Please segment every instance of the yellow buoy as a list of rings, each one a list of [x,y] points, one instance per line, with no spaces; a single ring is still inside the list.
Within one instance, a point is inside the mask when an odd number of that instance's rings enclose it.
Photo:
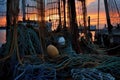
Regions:
[[[53,45],[49,45],[47,48],[47,52],[50,57],[54,58],[58,56],[59,56],[59,52],[57,48]]]

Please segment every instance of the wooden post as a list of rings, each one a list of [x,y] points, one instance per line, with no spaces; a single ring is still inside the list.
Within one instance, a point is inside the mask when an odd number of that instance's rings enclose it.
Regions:
[[[90,15],[88,18],[88,28],[90,32]]]
[[[99,30],[99,22],[100,10],[100,0],[98,0],[98,22],[97,24],[98,28],[98,32]]]
[[[63,0],[63,4],[64,12],[64,28],[66,28],[66,0]]]
[[[87,19],[87,17],[86,19],[87,15],[86,2],[86,0],[80,0],[82,4],[82,8],[83,16],[84,28],[84,32],[86,39],[88,39],[87,36],[87,21],[86,23]]]
[[[46,52],[46,46],[45,41],[46,33],[45,20],[45,4],[44,0],[37,0],[38,5],[37,6],[39,10],[40,15],[39,15],[41,19],[40,20],[39,33],[39,37],[42,44],[41,47],[42,51],[42,55],[41,55],[44,62],[44,56]]]
[[[12,0],[7,0],[7,14],[6,12],[7,18],[6,16],[7,24],[7,30],[11,25],[11,12],[10,7],[11,9],[11,4]]]
[[[6,30],[6,42],[10,41],[9,40],[8,38],[10,26],[11,26],[11,18],[10,14],[11,16],[10,10],[10,6],[11,0],[7,0],[7,6],[6,4],[7,9],[6,16],[6,25],[7,23]]]
[[[25,9],[26,5],[26,0],[22,0],[22,7],[23,17],[23,21],[27,20],[26,19],[26,7]]]
[[[70,17],[70,25],[72,36],[72,40],[73,48],[76,52],[77,53],[81,53],[81,51],[79,41],[79,32],[77,23],[76,18],[76,11],[75,4],[75,0],[68,0],[68,5]]]
[[[104,0],[105,9],[106,13],[107,22],[108,26],[108,30],[109,36],[108,34],[110,45],[109,43],[109,48],[113,42],[113,38],[112,31],[113,26],[111,25],[110,14],[109,14],[108,1],[106,0]]]
[[[61,25],[61,8],[60,3],[61,5],[61,0],[58,0],[58,8],[59,20],[59,25]]]
[[[110,19],[109,11],[108,4],[107,0],[104,0],[105,9],[106,13],[107,22],[108,26],[108,31],[110,35],[112,32],[112,27]]]

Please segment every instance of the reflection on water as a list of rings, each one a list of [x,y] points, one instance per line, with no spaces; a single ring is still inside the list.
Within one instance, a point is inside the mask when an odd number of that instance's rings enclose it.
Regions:
[[[92,40],[95,41],[95,31],[91,31],[92,35]]]
[[[6,30],[0,30],[0,48],[2,44],[6,43]]]

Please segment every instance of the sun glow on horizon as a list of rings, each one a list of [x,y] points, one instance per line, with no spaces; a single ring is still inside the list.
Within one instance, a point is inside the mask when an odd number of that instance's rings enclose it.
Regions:
[[[1,17],[0,18],[0,26],[5,26],[6,24],[6,18],[7,17],[3,16]]]

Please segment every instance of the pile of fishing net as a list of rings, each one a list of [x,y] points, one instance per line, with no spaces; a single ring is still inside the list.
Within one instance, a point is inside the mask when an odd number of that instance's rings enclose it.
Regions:
[[[73,80],[85,80],[87,78],[89,80],[100,80],[97,78],[102,77],[99,79],[108,80],[115,80],[115,79],[119,80],[120,78],[120,58],[118,57],[111,56],[105,55],[94,55],[90,54],[92,55],[86,54],[76,54],[78,55],[74,55],[73,57],[68,55],[67,57],[67,55],[63,56],[60,56],[51,60],[46,61],[50,63],[53,65],[57,72],[57,77],[64,79],[66,79],[68,77],[72,77]],[[81,78],[75,79],[78,77],[79,77]],[[80,76],[84,76],[82,77]]]
[[[17,32],[18,30],[18,36],[17,34],[18,38],[18,45],[20,56],[23,57],[26,55],[31,55],[40,54],[41,52],[41,43],[37,33],[32,29],[24,26],[19,26]],[[5,44],[4,44],[0,50],[0,55],[4,56],[8,55],[10,49],[11,41],[12,36],[14,36],[14,35],[10,35],[10,34],[9,32],[8,38],[8,42]],[[16,51],[13,52],[16,53]]]
[[[76,57],[74,56],[74,57],[72,57],[71,56],[69,57],[69,56],[61,56],[62,57],[54,58],[54,59],[47,61],[44,63],[41,62],[41,63],[36,64],[36,61],[34,62],[35,64],[31,64],[27,62],[27,63],[24,64],[24,66],[19,66],[17,65],[16,69],[15,69],[16,76],[14,78],[17,79],[19,77],[19,80],[20,78],[25,79],[25,80],[31,78],[32,80],[33,78],[37,80],[41,80],[41,76],[44,76],[44,78],[46,78],[46,76],[45,75],[41,75],[41,73],[40,72],[38,72],[39,70],[34,70],[34,69],[37,69],[37,68],[41,70],[42,69],[44,70],[41,72],[46,73],[47,77],[49,77],[50,80],[50,77],[49,76],[51,76],[52,78],[51,80],[62,80],[67,78],[70,77],[72,80],[116,80],[116,79],[119,80],[120,79],[120,58],[119,57],[110,57],[110,56],[104,56],[102,55],[101,58],[98,56],[97,55],[78,55]],[[30,68],[30,69],[27,69],[28,71],[26,71],[24,72],[25,69],[27,68]],[[24,73],[24,75],[21,76],[22,73]],[[27,76],[27,78],[25,79],[25,76]],[[50,74],[49,74],[49,71],[50,71]],[[31,76],[28,76],[28,75],[31,75]],[[34,72],[32,72],[33,70]],[[24,76],[23,78],[22,76]],[[49,75],[52,74],[52,75]],[[39,76],[39,79],[38,79]],[[48,79],[48,78],[46,80]]]
[[[17,42],[18,40],[17,44],[18,42],[19,55],[18,55],[20,58],[22,62],[23,58],[27,55],[30,55],[34,57],[35,56],[38,54],[39,54],[43,53],[41,51],[41,42],[38,36],[38,34],[33,30],[35,29],[29,28],[25,26],[20,25],[19,27],[18,25],[17,32],[18,30],[17,38],[18,36]],[[11,32],[13,31],[13,28],[10,32],[10,30],[7,32],[9,32],[7,36],[7,42],[5,44],[4,43],[0,49],[0,66],[1,64],[0,69],[1,74],[0,72],[0,79],[4,74],[4,78],[6,75],[6,79],[9,75],[10,78],[12,76],[11,71],[14,70],[16,64],[18,64],[18,60],[17,55],[16,53],[18,52],[14,49],[12,53],[9,54],[12,43],[11,42],[12,38],[14,35],[13,33],[13,36]],[[40,59],[38,62],[41,61]],[[5,65],[3,64],[8,64],[6,65]],[[6,69],[6,70],[4,69],[5,67]],[[8,71],[8,72],[6,71],[7,69]],[[10,66],[6,66],[8,65],[9,65]],[[9,74],[6,74],[7,73]]]
[[[56,70],[49,65],[47,64],[41,64],[37,65],[31,64],[25,64],[21,66],[19,65],[17,65],[14,72],[14,80],[56,80]]]
[[[95,74],[97,78],[102,77],[101,79],[108,78],[104,80],[106,80],[110,79],[110,80],[114,79],[114,78],[119,80],[120,78],[120,57],[116,57],[104,55],[103,54],[99,55],[85,54],[76,54],[74,50],[72,49],[72,45],[70,44],[66,44],[69,45],[62,49],[59,49],[60,54],[61,55],[57,57],[52,59],[51,58],[46,60],[46,57],[49,58],[47,57],[49,56],[45,56],[44,60],[42,58],[37,56],[36,54],[40,54],[42,53],[41,49],[42,50],[41,42],[37,34],[33,29],[26,27],[21,26],[19,27],[18,28],[18,43],[20,58],[24,59],[23,60],[23,65],[17,65],[18,63],[16,55],[16,50],[11,56],[10,54],[10,59],[8,63],[10,65],[9,69],[11,70],[15,70],[14,73],[14,79],[17,80],[33,80],[31,79],[40,80],[60,80],[56,77],[62,77],[62,79],[61,80],[65,79],[66,77],[70,77],[74,80],[77,80],[76,77],[77,76],[82,76],[84,75],[84,77],[79,79],[78,80],[82,80],[84,79],[86,75],[93,79],[94,78],[96,78],[92,76]],[[7,43],[3,45],[3,46],[0,50],[0,54],[3,58],[4,57],[7,55],[9,56],[8,51],[9,53],[10,46],[11,44],[9,40]],[[4,66],[0,66],[0,72],[2,72],[2,70]],[[78,73],[79,70],[83,72],[85,73]],[[11,36],[9,35],[8,39],[10,39],[11,41]],[[94,73],[96,72],[94,71],[98,71],[98,74]],[[26,57],[26,55],[31,55],[28,57]],[[0,65],[3,63],[5,62],[0,62]],[[43,62],[43,60],[44,61],[44,65]],[[78,69],[78,71],[75,70]],[[85,72],[88,71],[88,73]],[[91,69],[86,69],[89,68]],[[85,70],[80,70],[83,69]],[[1,74],[3,73],[0,73]]]
[[[105,72],[109,73],[115,77],[117,79],[115,80],[119,80],[120,78],[120,63],[119,65],[120,61],[120,57],[109,57],[111,58],[106,58],[108,59],[104,60],[104,62],[103,62],[98,66],[95,68],[103,72]]]
[[[19,50],[22,55],[27,55],[40,54],[41,52],[41,43],[39,38],[37,34],[33,29],[29,28],[25,28],[21,26],[21,27],[18,28],[18,40]]]
[[[71,73],[73,80],[115,80],[115,79],[112,75],[108,73],[104,73],[96,69],[84,68],[82,69],[73,69],[72,68]]]

